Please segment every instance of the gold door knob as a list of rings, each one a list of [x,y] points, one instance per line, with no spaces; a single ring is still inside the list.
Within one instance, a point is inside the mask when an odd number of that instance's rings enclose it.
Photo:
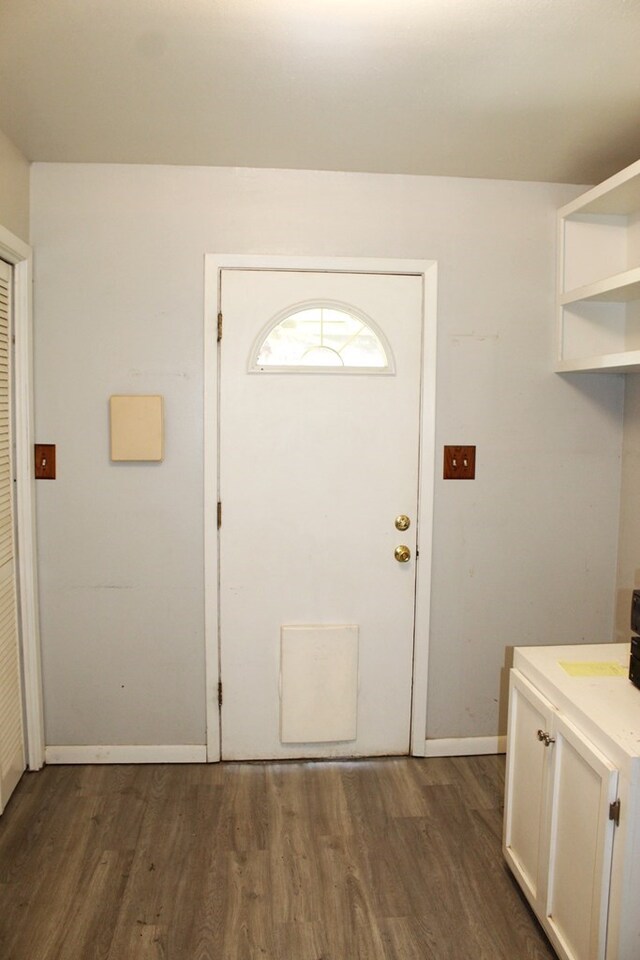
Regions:
[[[411,552],[409,547],[405,545],[400,545],[395,548],[394,555],[395,559],[401,563],[405,563],[409,561],[411,557]]]
[[[411,522],[409,517],[405,515],[398,515],[395,520],[395,527],[400,531],[406,531],[409,527]]]

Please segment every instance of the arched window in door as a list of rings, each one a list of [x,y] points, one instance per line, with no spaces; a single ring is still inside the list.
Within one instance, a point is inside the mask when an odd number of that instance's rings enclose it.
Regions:
[[[259,337],[252,352],[250,370],[257,372],[312,372],[345,373],[352,372],[393,373],[391,351],[381,331],[377,330],[372,320],[350,306],[332,302],[299,304],[276,316]]]

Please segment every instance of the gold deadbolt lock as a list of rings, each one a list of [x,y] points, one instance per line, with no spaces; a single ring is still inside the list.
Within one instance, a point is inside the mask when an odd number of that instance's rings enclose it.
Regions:
[[[400,545],[395,548],[394,555],[395,559],[401,563],[405,563],[409,561],[411,557],[411,552],[409,547],[405,545]]]
[[[398,515],[395,520],[395,527],[400,531],[406,531],[409,527],[411,522],[409,517],[405,515]]]

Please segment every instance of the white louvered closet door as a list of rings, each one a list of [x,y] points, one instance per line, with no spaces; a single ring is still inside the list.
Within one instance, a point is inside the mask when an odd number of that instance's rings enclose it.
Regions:
[[[11,312],[12,268],[0,260],[0,814],[25,769],[19,648],[18,640],[14,538],[12,474],[11,375]]]

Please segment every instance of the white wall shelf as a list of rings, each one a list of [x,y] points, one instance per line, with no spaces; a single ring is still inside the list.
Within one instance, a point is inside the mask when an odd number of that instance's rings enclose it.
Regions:
[[[560,360],[556,366],[556,371],[560,373],[565,372],[617,372],[621,373],[630,372],[640,372],[640,349],[583,357],[576,359]]]
[[[640,160],[560,209],[558,216],[559,241],[558,295],[559,333],[557,372],[590,371],[632,372],[640,369]]]
[[[565,305],[576,302],[581,301],[626,302],[640,299],[640,266],[633,269],[606,279],[598,281],[560,295],[560,304]]]

